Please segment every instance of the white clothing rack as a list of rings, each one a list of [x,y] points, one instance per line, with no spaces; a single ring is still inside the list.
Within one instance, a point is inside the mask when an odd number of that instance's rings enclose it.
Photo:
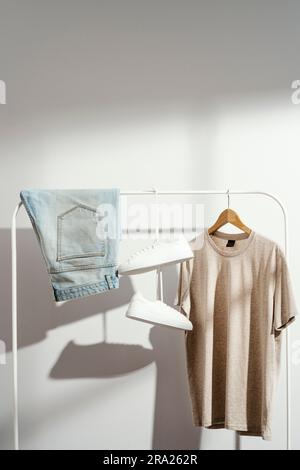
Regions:
[[[14,211],[12,219],[11,234],[12,275],[12,344],[13,366],[13,412],[14,434],[14,449],[19,450],[19,433],[18,410],[18,359],[17,355],[18,347],[17,322],[17,252],[16,223],[17,215],[23,202],[19,202]],[[206,190],[160,191],[156,189],[141,191],[125,191],[120,193],[121,195],[132,196],[155,195],[156,197],[160,195],[227,195],[229,204],[229,199],[231,195],[249,195],[264,196],[273,199],[279,206],[283,214],[284,226],[285,248],[285,254],[288,259],[288,221],[286,208],[282,202],[274,195],[270,193],[262,191],[242,191],[220,190]],[[287,328],[286,335],[286,426],[286,446],[287,450],[291,450],[291,376],[290,351],[290,341],[289,332]],[[162,296],[162,281],[160,272],[158,272],[159,288]]]

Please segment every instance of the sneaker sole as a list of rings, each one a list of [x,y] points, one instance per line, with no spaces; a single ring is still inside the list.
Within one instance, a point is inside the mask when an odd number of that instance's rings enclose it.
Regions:
[[[178,329],[184,331],[192,331],[193,327],[187,328],[171,325],[172,324],[158,322],[141,318],[142,317],[137,317],[137,316],[126,313],[126,315],[125,316],[130,319],[153,325],[158,325],[158,326],[170,328],[178,330]]]

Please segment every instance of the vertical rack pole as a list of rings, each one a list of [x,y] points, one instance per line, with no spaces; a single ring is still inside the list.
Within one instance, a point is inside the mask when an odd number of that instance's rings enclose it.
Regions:
[[[158,197],[159,191],[155,188],[153,188],[153,193],[155,196],[155,201],[154,199],[155,207],[155,238],[157,242],[159,239],[159,212],[158,201]],[[159,300],[163,301],[163,279],[161,267],[158,267],[156,273],[156,288],[157,292],[156,297]]]
[[[290,339],[290,333],[287,327],[285,340],[286,346],[286,352],[285,356],[286,360],[286,446],[287,450],[292,450],[292,440],[291,425],[292,421],[291,412],[291,396],[292,398],[291,389],[291,362]],[[289,261],[289,226],[288,219],[287,210],[284,204],[278,198],[273,195],[269,193],[260,191],[255,193],[266,196],[274,200],[280,207],[283,215],[284,223],[284,248],[285,256],[288,263]]]
[[[236,431],[235,434],[235,450],[240,451],[241,449],[241,437],[239,433],[239,432]],[[228,187],[227,194],[227,208],[230,209],[231,205],[230,190]]]
[[[20,202],[15,209],[12,217],[11,236],[12,271],[12,350],[13,372],[13,421],[14,443],[14,450],[19,450],[19,434],[18,411],[18,336],[17,313],[17,254],[16,231],[16,221],[17,215],[22,203]]]
[[[291,359],[290,340],[290,336],[289,327],[286,330],[286,408],[287,418],[286,416],[287,422],[287,450],[292,450],[291,433],[291,372]],[[289,262],[289,246],[288,239],[289,232],[287,212],[285,207],[280,203],[283,213],[284,219],[285,235],[284,233],[285,239],[285,254],[287,262]]]

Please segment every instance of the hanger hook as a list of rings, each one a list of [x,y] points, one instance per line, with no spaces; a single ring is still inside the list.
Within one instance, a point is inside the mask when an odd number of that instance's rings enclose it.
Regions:
[[[227,196],[228,206],[228,210],[230,207],[230,191],[228,188],[227,192]]]

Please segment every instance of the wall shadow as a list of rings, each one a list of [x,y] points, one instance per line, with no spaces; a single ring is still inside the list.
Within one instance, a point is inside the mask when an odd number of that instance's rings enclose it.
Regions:
[[[201,429],[193,427],[185,361],[184,331],[161,326],[153,326],[150,331],[150,341],[153,349],[147,349],[139,345],[115,344],[103,342],[92,345],[78,345],[73,342],[68,343],[50,372],[49,377],[56,380],[88,378],[107,378],[128,374],[155,361],[156,367],[156,378],[155,401],[152,448],[156,450],[165,449],[175,450],[180,449],[198,449],[200,444]],[[174,296],[173,288],[177,283],[177,271],[175,266],[163,270],[163,279],[166,302],[172,305]]]
[[[145,348],[140,345],[120,344],[107,343],[104,341],[98,344],[86,345],[79,345],[72,341],[70,341],[60,355],[58,360],[50,372],[49,377],[53,379],[68,379],[91,378],[112,378],[132,372],[147,366],[153,362],[154,359],[153,350]]]
[[[18,258],[18,347],[22,348],[39,342],[45,339],[48,331],[116,308],[127,304],[133,292],[133,288],[130,279],[124,277],[120,283],[120,288],[97,295],[87,297],[82,299],[72,300],[58,306],[54,301],[46,267],[41,255],[39,246],[34,233],[32,229],[18,229],[17,234]],[[0,316],[0,339],[6,342],[7,351],[11,351],[11,260],[10,229],[0,229],[0,256],[1,262],[0,271],[1,281],[0,292],[2,307],[2,312]]]
[[[175,450],[196,450],[201,448],[201,428],[194,427],[192,419],[192,411],[189,393],[186,363],[185,340],[185,333],[180,330],[156,326],[151,329],[149,338],[153,348],[155,361],[157,369],[155,410],[152,448],[158,450],[166,449]],[[168,305],[173,306],[176,295],[176,287],[178,283],[178,275],[176,266],[172,265],[163,269],[163,299]]]
[[[193,428],[185,362],[184,332],[178,330],[157,326],[150,329],[150,341],[153,349],[147,349],[138,344],[112,344],[105,341],[90,345],[79,345],[73,341],[69,342],[60,354],[49,375],[50,379],[59,380],[89,378],[108,378],[128,374],[155,362],[157,371],[152,449],[199,449],[200,433],[199,428]],[[47,332],[65,325],[127,304],[133,293],[133,287],[129,277],[122,277],[119,289],[94,296],[65,303],[58,307],[53,300],[52,292],[47,273],[34,232],[30,229],[19,229],[17,233],[18,243],[18,331],[19,349],[43,341],[47,336]],[[11,301],[10,296],[11,288],[10,229],[0,229],[1,285],[0,289],[3,308],[0,318],[0,338],[6,342],[7,351],[11,351]],[[172,306],[174,298],[174,288],[177,284],[177,274],[176,265],[163,270],[164,300]]]

